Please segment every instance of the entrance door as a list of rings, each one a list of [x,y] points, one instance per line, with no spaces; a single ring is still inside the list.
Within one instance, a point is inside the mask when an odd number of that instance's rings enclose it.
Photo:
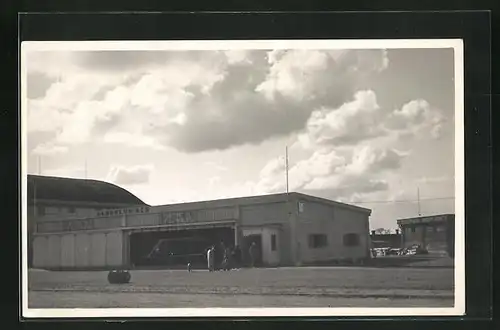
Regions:
[[[250,264],[250,258],[249,249],[252,243],[256,243],[256,255],[255,266],[261,266],[263,263],[262,239],[262,235],[258,234],[251,234],[253,235],[244,236],[243,239],[242,249],[243,249],[244,262],[248,265]]]

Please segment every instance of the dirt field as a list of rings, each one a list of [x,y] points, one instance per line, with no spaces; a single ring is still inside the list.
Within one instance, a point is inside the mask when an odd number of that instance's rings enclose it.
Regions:
[[[451,307],[453,303],[453,269],[437,269],[330,267],[309,267],[305,268],[247,269],[238,271],[210,273],[206,271],[195,271],[191,273],[181,270],[132,271],[132,282],[124,285],[111,285],[106,281],[107,272],[61,272],[31,271],[29,275],[29,308],[58,308],[143,307],[147,308],[190,307],[336,307]]]

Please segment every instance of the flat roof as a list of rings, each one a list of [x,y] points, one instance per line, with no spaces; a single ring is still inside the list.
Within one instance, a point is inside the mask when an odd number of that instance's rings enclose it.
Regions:
[[[220,207],[225,207],[251,205],[272,203],[283,202],[289,200],[301,200],[321,203],[365,213],[371,214],[371,209],[364,208],[353,205],[318,197],[295,192],[291,192],[289,193],[283,193],[251,196],[223,199],[208,200],[204,201],[188,202],[151,206],[152,209],[168,211],[179,211],[189,209],[191,210],[198,209]]]
[[[436,215],[424,216],[408,218],[398,219],[397,222],[398,225],[403,225],[419,223],[438,222],[443,222],[450,218],[455,216],[455,214],[438,214]]]

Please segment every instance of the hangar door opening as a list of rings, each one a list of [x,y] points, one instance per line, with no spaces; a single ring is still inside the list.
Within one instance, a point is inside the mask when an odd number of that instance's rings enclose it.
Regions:
[[[230,227],[221,227],[219,228],[204,228],[176,230],[171,230],[160,229],[152,231],[132,233],[130,237],[130,260],[133,266],[138,267],[173,268],[185,267],[189,263],[195,268],[206,268],[206,253],[209,247],[216,245],[216,255],[223,256],[223,247],[233,247],[235,243],[235,237],[234,228]]]

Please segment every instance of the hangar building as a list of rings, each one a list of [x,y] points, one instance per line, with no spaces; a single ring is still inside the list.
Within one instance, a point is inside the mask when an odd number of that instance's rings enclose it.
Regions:
[[[97,208],[91,212],[71,217],[58,214],[55,218],[45,217],[36,222],[33,243],[33,267],[49,269],[88,269],[129,268],[150,265],[159,262],[158,266],[167,259],[151,258],[155,251],[166,250],[170,266],[185,266],[187,261],[202,263],[206,247],[223,241],[227,246],[239,245],[244,255],[250,244],[255,241],[259,252],[258,262],[262,265],[276,266],[281,265],[315,264],[322,262],[347,260],[355,262],[369,258],[370,241],[369,220],[371,210],[298,193],[289,193],[157,206],[137,205],[119,208]]]
[[[102,181],[33,175],[27,175],[27,202],[28,248],[28,263],[30,267],[32,266],[33,252],[33,233],[35,229],[35,223],[40,222],[58,220],[66,220],[93,216],[98,211],[111,208],[120,208],[134,206],[146,206],[146,204],[137,197],[121,187]]]

